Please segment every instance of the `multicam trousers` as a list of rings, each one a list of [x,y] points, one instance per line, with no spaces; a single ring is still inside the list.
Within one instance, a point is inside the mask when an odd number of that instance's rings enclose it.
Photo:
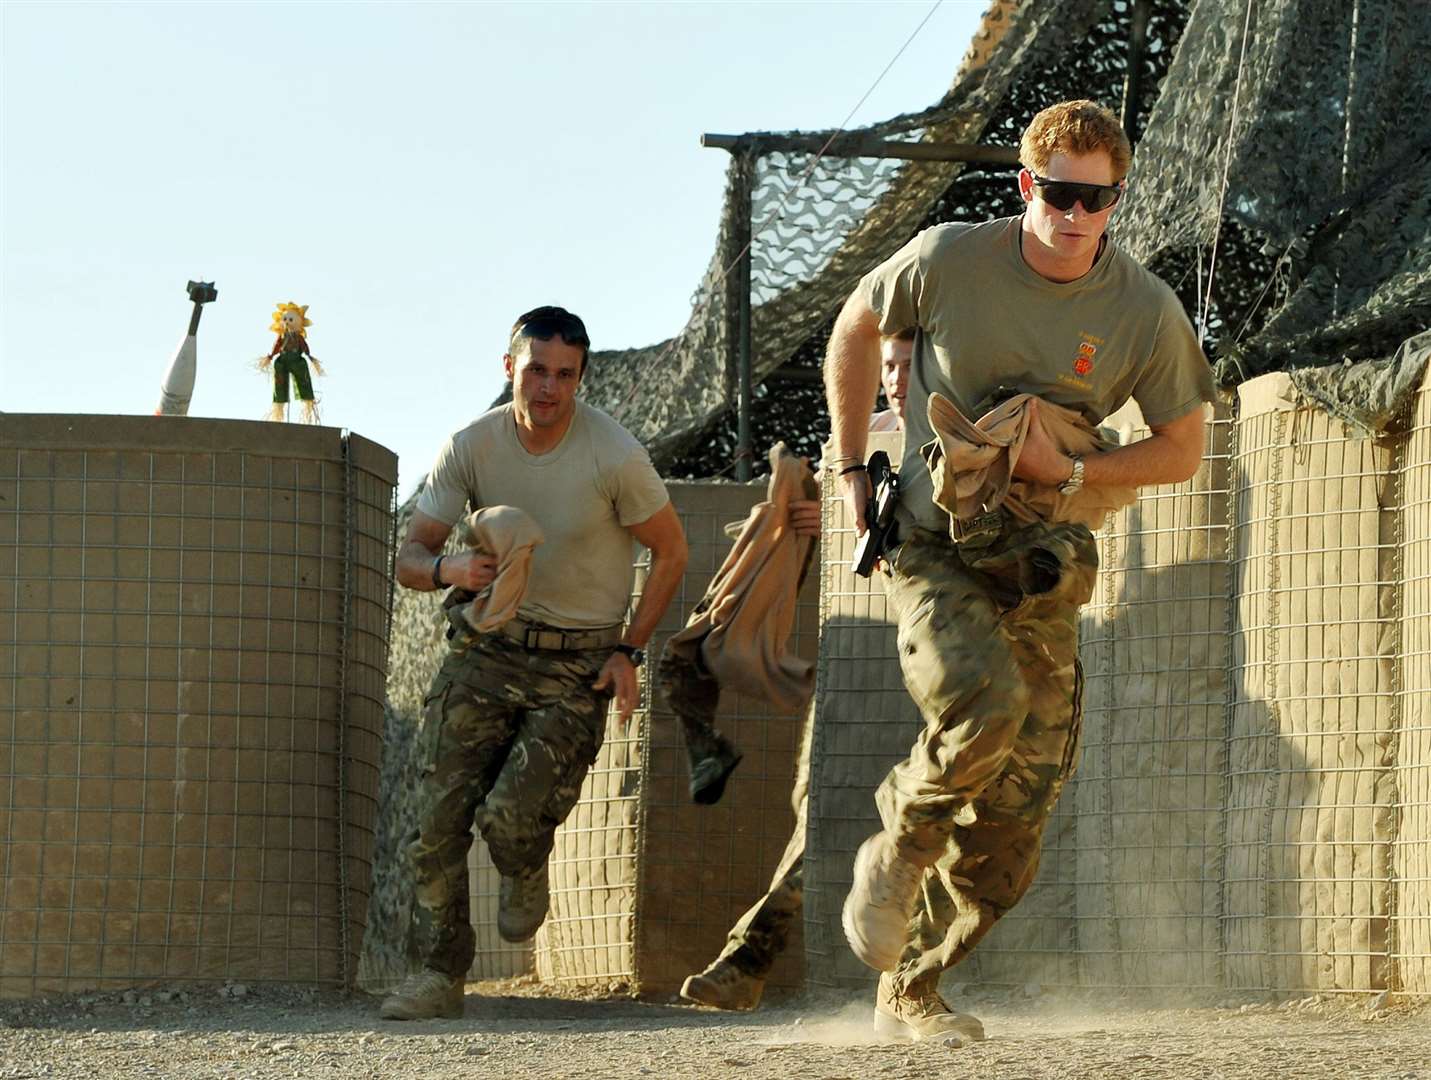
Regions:
[[[470,922],[467,858],[476,822],[498,871],[507,876],[542,864],[551,852],[554,831],[575,806],[582,783],[602,744],[609,694],[591,688],[611,648],[566,651],[530,649],[500,634],[458,634],[429,691],[420,739],[424,761],[419,832],[407,847],[415,878],[412,950],[428,967],[461,978],[472,965],[476,941]]]
[[[918,529],[890,555],[885,587],[898,619],[898,651],[905,682],[926,723],[907,760],[892,769],[875,795],[883,823],[903,857],[927,868],[907,945],[893,976],[897,989],[934,988],[942,971],[960,961],[1027,890],[1037,871],[1042,833],[1063,786],[1076,766],[1083,680],[1077,657],[1077,612],[1091,595],[1098,555],[1091,533],[1081,525],[1038,523],[1020,528],[1008,526],[989,545],[970,550],[937,533]]]
[[[803,904],[803,857],[805,850],[811,746],[815,708],[813,701],[806,710],[791,802],[795,813],[795,824],[785,850],[771,880],[767,893],[745,912],[729,932],[726,945],[720,955],[746,974],[764,978],[786,946],[792,925],[800,917]]]

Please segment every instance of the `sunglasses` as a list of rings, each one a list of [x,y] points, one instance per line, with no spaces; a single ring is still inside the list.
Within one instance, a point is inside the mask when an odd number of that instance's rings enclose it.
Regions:
[[[1123,192],[1122,185],[1102,185],[1053,180],[1030,173],[1036,192],[1042,200],[1060,211],[1070,211],[1076,202],[1081,203],[1087,213],[1096,213],[1107,210],[1118,202]]]

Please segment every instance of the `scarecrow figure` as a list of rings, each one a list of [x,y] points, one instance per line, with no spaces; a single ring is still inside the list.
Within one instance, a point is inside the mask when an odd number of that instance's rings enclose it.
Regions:
[[[273,378],[273,403],[267,419],[280,422],[285,421],[289,399],[289,381],[291,375],[297,397],[303,404],[302,423],[317,424],[320,420],[308,368],[310,362],[315,373],[321,377],[325,372],[310,351],[304,329],[312,323],[306,316],[308,307],[289,302],[277,304],[270,328],[278,336],[268,356],[259,358],[257,365],[260,371],[267,372],[271,366]]]

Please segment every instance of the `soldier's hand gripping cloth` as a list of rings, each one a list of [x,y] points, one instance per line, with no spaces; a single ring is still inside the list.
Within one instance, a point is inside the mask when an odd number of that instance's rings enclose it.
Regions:
[[[1029,404],[1039,399],[1030,394],[1017,394],[986,412],[973,423],[947,398],[935,391],[929,395],[928,420],[936,438],[920,449],[933,480],[935,503],[950,514],[952,535],[960,535],[959,524],[1004,506],[1017,522],[1025,524],[1039,520],[1082,523],[1093,530],[1100,528],[1109,513],[1135,502],[1137,490],[1130,487],[1086,485],[1068,494],[1012,476],[1031,423],[1039,424],[1059,450],[1082,455],[1112,448],[1079,412],[1043,401],[1034,411]]]
[[[740,755],[713,726],[721,692],[733,690],[763,700],[782,712],[798,712],[806,706],[814,689],[814,664],[789,652],[788,644],[795,618],[797,596],[814,551],[815,538],[796,534],[789,526],[789,503],[796,499],[817,499],[820,492],[807,465],[779,442],[769,452],[771,471],[766,500],[753,506],[732,547],[685,626],[664,645],[656,685],[681,723],[691,767],[693,797],[699,802],[715,802]]]
[[[487,633],[499,628],[515,616],[526,594],[534,549],[546,540],[541,528],[525,511],[509,506],[483,507],[463,520],[462,542],[477,551],[497,558],[496,575],[492,583],[460,606],[463,620],[478,633]]]

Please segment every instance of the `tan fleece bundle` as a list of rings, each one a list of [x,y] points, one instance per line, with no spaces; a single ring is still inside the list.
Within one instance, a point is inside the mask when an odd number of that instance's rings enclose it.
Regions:
[[[511,506],[494,506],[481,509],[462,519],[460,537],[462,543],[480,553],[497,558],[496,576],[492,583],[461,607],[463,618],[476,632],[487,633],[498,629],[515,615],[526,593],[534,549],[545,540],[542,529],[526,512]]]
[[[789,505],[792,500],[819,498],[819,490],[807,465],[779,442],[770,451],[771,474],[766,500],[753,506],[731,549],[685,627],[669,639],[665,649],[695,662],[715,679],[722,692],[733,690],[758,698],[783,711],[798,712],[808,703],[814,689],[814,664],[787,651],[795,619],[797,594],[814,547],[815,537],[797,535],[789,525]]]
[[[936,392],[928,398],[928,418],[937,438],[920,449],[934,481],[934,501],[957,521],[968,522],[1001,506],[1021,525],[1037,521],[1082,523],[1092,530],[1100,528],[1109,513],[1135,501],[1136,489],[1130,487],[1087,485],[1068,495],[1056,488],[1015,478],[1013,474],[1032,421],[1039,423],[1054,445],[1064,452],[1085,455],[1113,448],[1078,412],[1026,394],[1014,395],[983,415],[976,423],[968,420],[949,399]],[[1039,404],[1031,420],[1029,402],[1036,400]]]

